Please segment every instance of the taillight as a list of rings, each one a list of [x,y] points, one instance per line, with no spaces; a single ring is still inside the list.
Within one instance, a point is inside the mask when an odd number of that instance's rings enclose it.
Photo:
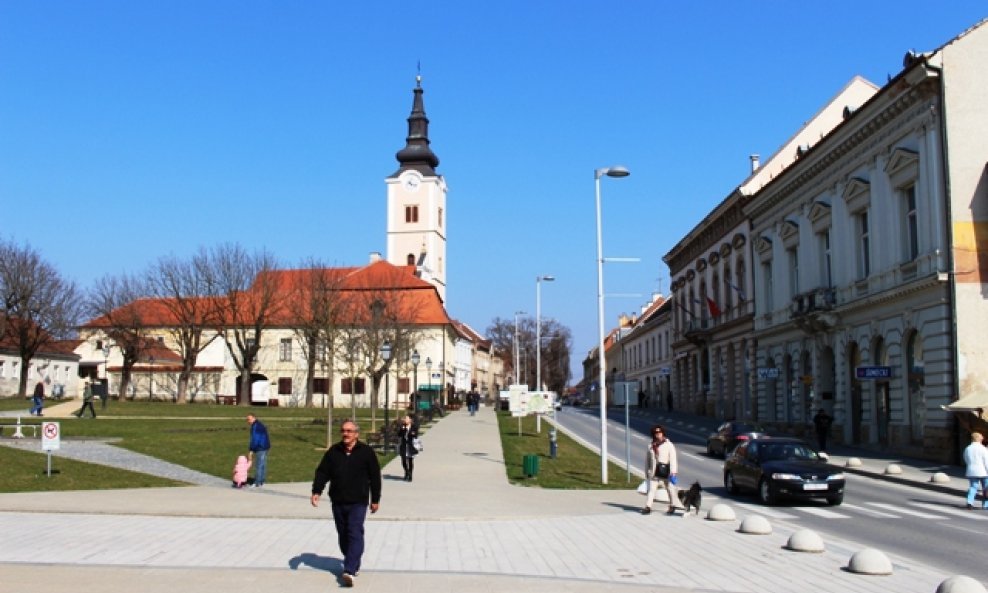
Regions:
[[[736,438],[736,440],[741,441],[745,441],[749,440],[749,437],[746,435],[738,435]]]

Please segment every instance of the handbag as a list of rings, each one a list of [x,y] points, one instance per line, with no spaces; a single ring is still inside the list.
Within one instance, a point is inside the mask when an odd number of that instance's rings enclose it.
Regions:
[[[669,478],[671,469],[670,464],[658,462],[656,466],[655,476],[660,479],[664,479]]]
[[[638,487],[637,490],[638,493],[643,495],[647,495],[648,491],[648,480],[643,480]]]
[[[416,452],[421,452],[425,449],[424,448],[420,439],[421,438],[415,437],[412,441],[412,445]]]

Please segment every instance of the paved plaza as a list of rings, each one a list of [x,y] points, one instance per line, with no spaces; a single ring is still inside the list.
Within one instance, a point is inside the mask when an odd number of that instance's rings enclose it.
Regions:
[[[399,459],[386,466],[381,510],[367,521],[368,546],[356,588],[369,591],[505,592],[550,591],[770,592],[791,593],[796,583],[810,583],[815,593],[873,592],[932,593],[949,574],[888,553],[895,571],[891,576],[863,576],[846,571],[849,559],[861,546],[825,538],[825,553],[797,553],[784,548],[792,529],[776,521],[770,535],[750,535],[737,532],[746,511],[738,510],[738,521],[711,521],[695,516],[639,515],[643,499],[633,490],[563,491],[513,486],[506,481],[495,413],[486,407],[475,416],[456,411],[432,426],[423,438],[426,449],[417,460],[414,483],[404,483]],[[341,563],[327,497],[317,510],[308,504],[309,483],[268,484],[262,489],[236,490],[214,477],[190,480],[200,485],[177,488],[0,494],[0,593],[30,591],[124,593],[133,591],[199,593],[239,590],[304,593],[337,589]],[[141,471],[143,463],[161,463],[124,452],[115,461]],[[63,448],[80,458],[98,451],[63,442]]]

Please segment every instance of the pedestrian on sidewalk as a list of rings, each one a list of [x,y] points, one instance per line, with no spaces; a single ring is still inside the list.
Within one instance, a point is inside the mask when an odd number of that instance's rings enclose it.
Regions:
[[[818,444],[818,451],[826,451],[827,440],[834,419],[821,407],[813,418]]]
[[[250,486],[255,488],[263,486],[266,480],[266,472],[268,452],[271,446],[268,431],[263,423],[253,414],[248,414],[247,419],[250,429],[250,434],[248,460],[253,463],[256,457],[254,482]]]
[[[398,432],[399,442],[398,450],[404,471],[404,481],[411,482],[413,477],[414,463],[414,457],[417,455],[418,451],[414,445],[419,435],[419,430],[418,426],[410,415],[405,415]]]
[[[323,490],[327,484],[340,549],[343,554],[343,572],[341,576],[344,586],[352,587],[361,567],[361,560],[364,549],[364,524],[368,507],[373,514],[379,509],[382,485],[381,470],[377,456],[371,447],[359,441],[359,428],[355,422],[348,420],[341,425],[341,441],[330,447],[324,455],[316,470],[312,486],[311,505],[317,507]]]
[[[243,488],[247,483],[251,461],[244,455],[240,455],[237,459],[233,471],[232,481],[235,488]]]
[[[981,489],[983,501],[982,508],[988,510],[988,450],[983,443],[983,435],[978,432],[971,432],[971,443],[964,449],[963,456],[966,467],[965,475],[969,482],[966,501],[966,508],[970,510],[974,508],[974,504],[978,490]]]
[[[651,507],[659,488],[665,489],[669,498],[669,505],[666,514],[674,514],[677,508],[683,509],[677,495],[678,488],[676,487],[678,467],[675,445],[666,437],[663,425],[654,425],[651,430],[652,440],[649,445],[646,457],[645,474],[648,480],[648,488],[646,504],[641,513],[646,515],[651,513]]]
[[[32,407],[30,410],[31,415],[43,416],[42,409],[43,411],[44,387],[43,382],[39,380],[35,386],[32,398]]]
[[[83,401],[82,405],[78,411],[73,414],[80,419],[87,408],[89,409],[92,418],[95,419],[96,415],[93,403],[93,391],[90,379],[86,378],[83,396]]]

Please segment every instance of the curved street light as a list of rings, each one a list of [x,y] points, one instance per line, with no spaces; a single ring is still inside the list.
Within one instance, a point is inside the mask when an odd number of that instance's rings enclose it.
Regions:
[[[625,166],[614,166],[607,168],[599,168],[594,170],[596,206],[597,271],[598,281],[598,354],[599,371],[598,382],[600,422],[601,480],[604,485],[608,482],[607,423],[607,398],[605,369],[604,330],[603,252],[602,243],[601,197],[600,180],[602,176],[618,178],[626,177],[631,173]]]

